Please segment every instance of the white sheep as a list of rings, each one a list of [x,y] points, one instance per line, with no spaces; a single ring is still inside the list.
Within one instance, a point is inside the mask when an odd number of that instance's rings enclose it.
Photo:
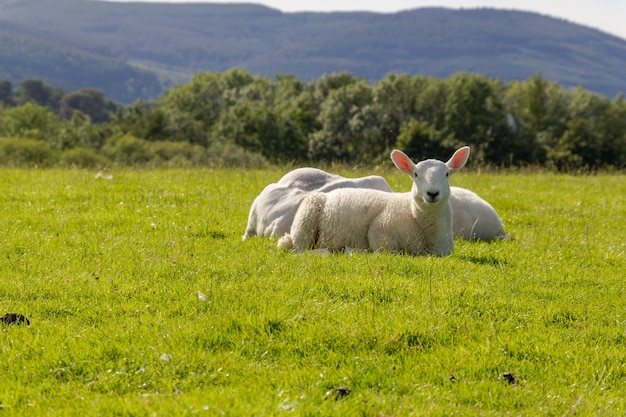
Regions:
[[[401,151],[394,150],[390,157],[398,169],[413,179],[412,191],[404,193],[393,193],[368,189],[339,189],[326,193],[314,193],[304,198],[297,211],[290,232],[278,240],[278,247],[298,251],[321,248],[333,251],[349,248],[377,251],[382,249],[392,252],[403,252],[409,254],[447,256],[453,251],[454,237],[452,230],[452,211],[449,201],[450,192],[449,175],[461,169],[469,159],[470,147],[459,148],[446,163],[431,159],[415,163]]]
[[[500,240],[504,239],[508,236],[505,232],[502,221],[495,210],[490,204],[475,193],[465,188],[450,186],[450,203],[453,214],[453,231],[455,236],[467,240]]]
[[[255,236],[270,237],[282,236],[290,230],[296,212],[303,199],[308,195],[314,192],[326,192],[339,188],[369,188],[392,192],[392,190],[382,177],[373,175],[361,178],[350,179],[335,175],[313,168],[299,168],[286,174],[276,183],[269,184],[255,199],[250,209],[246,231],[241,240]],[[474,192],[464,188],[450,186],[450,202],[453,212],[453,232],[455,236],[467,240],[500,240],[507,237],[502,221],[492,206]]]
[[[314,192],[327,192],[341,188],[362,188],[375,189],[388,192],[393,192],[383,177],[372,175],[353,179],[331,174],[319,169],[306,167],[296,169],[286,174],[276,183],[269,184],[254,200],[250,210],[246,230],[241,240],[256,236],[281,236],[290,230],[297,209],[304,198]]]

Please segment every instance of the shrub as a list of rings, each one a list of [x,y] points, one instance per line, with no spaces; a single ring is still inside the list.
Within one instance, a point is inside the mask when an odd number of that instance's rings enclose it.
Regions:
[[[53,166],[58,160],[58,151],[52,149],[48,143],[39,140],[19,138],[5,138],[0,140],[0,165],[14,167]]]
[[[92,149],[78,147],[73,149],[65,151],[61,153],[60,161],[61,165],[68,167],[85,168],[104,168],[112,162]]]
[[[212,145],[207,149],[205,165],[217,167],[234,167],[261,168],[267,166],[268,162],[262,155],[248,151],[236,145],[227,143],[225,144],[217,143]]]
[[[50,141],[54,147],[53,139],[58,137],[62,124],[58,116],[46,108],[30,103],[6,110],[0,117],[0,134],[9,137],[15,137],[44,140]]]
[[[156,141],[149,144],[150,153],[154,155],[154,163],[159,165],[174,166],[187,166],[200,165],[205,157],[205,150],[202,146],[185,142],[163,141]]]
[[[125,165],[137,165],[157,167],[161,166],[172,167],[206,166],[215,167],[242,167],[259,168],[267,165],[267,161],[262,155],[251,152],[233,144],[216,143],[207,149],[200,145],[185,142],[165,141],[150,142],[136,137],[130,134],[109,137],[102,149],[102,154],[113,162]]]
[[[145,140],[137,138],[129,134],[121,136],[114,136],[107,139],[102,149],[103,154],[110,159],[115,162],[127,165],[144,165],[150,162],[153,158],[149,148],[149,142]]]

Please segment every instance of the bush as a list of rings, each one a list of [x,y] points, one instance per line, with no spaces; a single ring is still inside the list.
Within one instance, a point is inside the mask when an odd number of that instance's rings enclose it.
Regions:
[[[205,148],[199,145],[193,144],[186,142],[160,141],[150,142],[150,151],[154,156],[153,164],[158,165],[162,165],[175,167],[186,166],[192,166],[201,165],[205,157]]]
[[[262,155],[251,152],[233,144],[216,143],[207,149],[200,145],[185,142],[165,141],[158,141],[152,142],[137,138],[130,134],[108,138],[102,150],[103,155],[116,163],[127,165],[138,165],[156,167],[164,166],[171,167],[207,166],[212,167],[241,167],[260,168],[267,166],[267,161]]]
[[[79,147],[62,152],[60,159],[60,164],[67,167],[86,168],[103,168],[111,164],[112,162],[92,149]]]
[[[15,137],[44,140],[48,141],[55,146],[54,141],[58,136],[61,129],[62,123],[56,114],[55,114],[48,109],[31,103],[26,104],[13,108],[8,109],[0,115],[0,134],[9,137]]]
[[[145,140],[137,138],[129,134],[121,136],[114,136],[107,139],[102,149],[102,153],[112,161],[126,165],[147,165],[153,158],[149,148],[150,143]]]
[[[5,138],[0,140],[0,165],[15,167],[42,167],[53,166],[58,160],[58,151],[52,149],[48,143],[39,140],[19,138]]]
[[[207,149],[205,165],[216,167],[233,167],[262,168],[267,166],[268,162],[262,155],[248,151],[236,145],[227,143],[225,144],[218,143],[213,145]]]

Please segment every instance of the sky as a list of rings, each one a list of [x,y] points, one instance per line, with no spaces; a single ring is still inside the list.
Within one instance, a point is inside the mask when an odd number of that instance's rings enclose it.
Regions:
[[[547,15],[601,30],[626,40],[626,0],[486,0],[479,1],[471,0],[241,0],[237,1],[220,0],[133,0],[132,1],[154,1],[173,3],[200,3],[204,2],[217,3],[251,3],[262,4],[285,12],[314,11],[326,12],[335,11],[355,11],[394,12],[422,7],[448,7],[453,9],[484,7],[530,11]]]

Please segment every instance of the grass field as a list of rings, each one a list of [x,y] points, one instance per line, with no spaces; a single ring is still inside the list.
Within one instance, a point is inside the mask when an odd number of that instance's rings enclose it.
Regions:
[[[30,326],[3,325],[0,335],[0,415],[92,416],[211,415],[240,416],[370,416],[529,415],[560,416],[622,415],[626,414],[626,177],[617,175],[491,174],[468,171],[454,175],[451,183],[477,191],[499,211],[511,240],[488,243],[457,241],[454,253],[446,258],[400,256],[387,253],[321,256],[278,251],[273,240],[256,238],[241,242],[251,202],[264,186],[282,177],[282,170],[117,170],[99,178],[91,171],[2,169],[0,176],[0,315],[14,311],[30,318]],[[382,173],[396,191],[409,190],[409,179],[391,170]],[[367,172],[343,171],[346,176],[363,175]]]

